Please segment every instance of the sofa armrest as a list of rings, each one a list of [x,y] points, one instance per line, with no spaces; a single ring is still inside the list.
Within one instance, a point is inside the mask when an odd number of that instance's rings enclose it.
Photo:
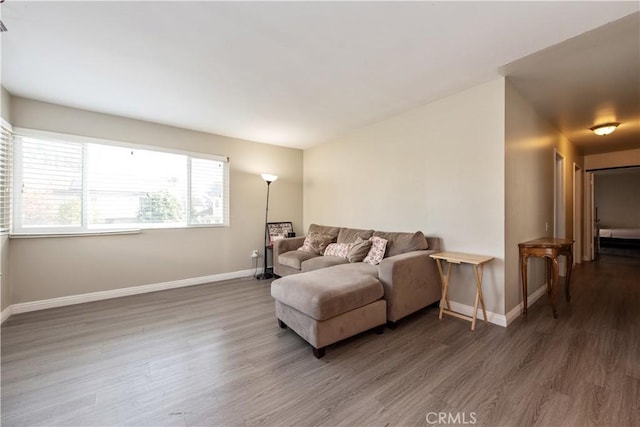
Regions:
[[[273,244],[273,249],[272,253],[273,257],[272,264],[273,262],[273,270],[276,275],[282,276],[284,274],[280,274],[282,270],[278,260],[279,255],[287,252],[296,250],[302,246],[304,242],[305,238],[303,235],[302,237],[284,238],[285,239],[276,240]]]
[[[387,316],[389,321],[394,322],[441,299],[441,285],[435,262],[429,255],[438,252],[437,250],[421,250],[404,253],[383,259],[379,266],[378,277],[383,286],[387,305]]]

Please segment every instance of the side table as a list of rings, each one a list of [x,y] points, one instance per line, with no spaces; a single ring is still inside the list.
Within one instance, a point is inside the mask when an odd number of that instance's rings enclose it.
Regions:
[[[527,269],[529,256],[546,258],[546,276],[548,292],[551,296],[552,309],[554,318],[558,318],[557,305],[557,294],[559,282],[559,270],[558,257],[562,255],[566,256],[567,260],[567,269],[565,291],[566,302],[570,302],[570,281],[573,261],[572,248],[574,241],[569,239],[555,238],[541,238],[533,240],[519,243],[519,252],[521,276],[522,280],[523,306],[522,314],[526,317],[528,308],[527,296],[527,284],[528,276]]]
[[[476,323],[478,306],[480,303],[486,325],[487,321],[487,316],[484,303],[481,284],[482,284],[483,269],[485,264],[494,259],[494,257],[454,252],[440,252],[429,256],[435,259],[438,269],[443,289],[440,305],[439,319],[442,319],[443,313],[466,320],[471,321],[471,330],[474,331]],[[473,316],[471,317],[452,311],[450,305],[448,297],[448,292],[451,267],[454,264],[470,264],[473,268],[476,285],[476,293]],[[442,260],[447,263],[446,273],[442,267]]]

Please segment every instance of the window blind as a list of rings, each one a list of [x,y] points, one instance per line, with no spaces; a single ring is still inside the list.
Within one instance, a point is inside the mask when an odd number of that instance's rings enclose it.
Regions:
[[[0,232],[5,233],[9,231],[11,222],[11,193],[12,161],[13,157],[12,146],[12,134],[10,128],[2,123],[0,126]]]

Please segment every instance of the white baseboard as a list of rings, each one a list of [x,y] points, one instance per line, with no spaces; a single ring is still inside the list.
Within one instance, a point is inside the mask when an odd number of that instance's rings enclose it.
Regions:
[[[13,314],[21,313],[52,308],[121,297],[178,288],[252,276],[257,271],[254,269],[245,270],[206,276],[198,277],[145,285],[81,294],[23,303],[13,304],[2,311],[0,324]]]
[[[0,324],[1,324],[13,314],[12,306],[8,306],[7,308],[0,313]]]
[[[454,301],[450,301],[451,312],[452,311],[471,317],[473,316],[473,306],[468,305],[459,303]],[[505,315],[487,311],[487,321],[490,323],[505,327],[507,326]],[[479,304],[477,316],[477,319],[484,320],[484,316],[480,305]]]
[[[506,327],[521,314],[522,308],[522,303],[521,303],[505,315],[487,311],[487,320],[488,322],[499,326]],[[453,301],[450,302],[452,311],[471,317],[473,316],[473,306],[466,305]],[[528,297],[528,305],[529,307],[546,293],[546,284],[545,284]],[[480,307],[478,308],[477,319],[484,320],[484,316]]]
[[[528,301],[527,305],[530,307],[539,299],[546,293],[547,288],[547,284],[545,283],[538,289],[535,292],[528,296]],[[523,306],[523,302],[522,302],[508,312],[506,316],[506,321],[507,325],[512,322],[521,315]]]

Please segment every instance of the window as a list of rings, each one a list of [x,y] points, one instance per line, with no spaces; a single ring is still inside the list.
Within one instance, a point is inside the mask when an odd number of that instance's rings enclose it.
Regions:
[[[0,121],[0,233],[8,233],[10,228],[11,206],[11,195],[12,153],[12,135],[10,126],[2,121]]]
[[[81,140],[77,137],[69,137],[19,130],[15,136],[15,168],[14,233],[40,233],[89,232],[138,228],[153,228],[228,225],[228,158],[190,153],[157,150],[122,144],[112,145]]]

